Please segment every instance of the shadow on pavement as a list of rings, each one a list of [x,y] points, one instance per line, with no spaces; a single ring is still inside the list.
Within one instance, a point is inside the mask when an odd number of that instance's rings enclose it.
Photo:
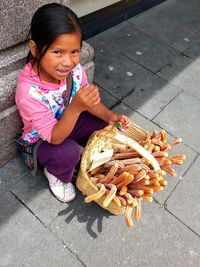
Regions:
[[[65,221],[68,225],[73,219],[77,218],[78,223],[83,223],[86,225],[86,229],[88,233],[92,238],[96,238],[98,237],[98,233],[101,233],[103,228],[103,221],[113,215],[105,210],[104,210],[94,202],[90,203],[85,203],[84,200],[84,196],[79,193],[78,191],[76,200],[74,201],[69,203],[67,208],[63,210],[58,213],[58,216],[66,216]],[[96,224],[96,232],[92,229]]]

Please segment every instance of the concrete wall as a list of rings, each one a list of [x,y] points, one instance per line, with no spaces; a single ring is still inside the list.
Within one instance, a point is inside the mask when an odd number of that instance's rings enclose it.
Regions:
[[[82,0],[71,0],[69,4],[69,7],[72,8],[75,13],[80,17],[88,14],[105,7],[113,4],[117,2],[121,2],[118,0]]]

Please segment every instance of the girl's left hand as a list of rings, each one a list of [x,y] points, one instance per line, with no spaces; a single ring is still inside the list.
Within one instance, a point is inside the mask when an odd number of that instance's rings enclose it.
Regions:
[[[126,115],[114,113],[112,112],[110,115],[110,117],[108,123],[111,125],[113,125],[117,123],[118,122],[122,123],[123,124],[125,123],[127,128],[131,125],[131,121]]]

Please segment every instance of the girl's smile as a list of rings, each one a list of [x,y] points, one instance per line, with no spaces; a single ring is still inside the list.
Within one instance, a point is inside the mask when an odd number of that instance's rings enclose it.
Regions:
[[[80,59],[81,41],[81,35],[77,32],[73,32],[75,33],[62,34],[57,37],[51,44],[42,58],[39,63],[39,75],[42,80],[53,83],[59,84],[61,80],[65,79],[71,70],[79,63]],[[34,70],[37,71],[38,67],[35,63]]]

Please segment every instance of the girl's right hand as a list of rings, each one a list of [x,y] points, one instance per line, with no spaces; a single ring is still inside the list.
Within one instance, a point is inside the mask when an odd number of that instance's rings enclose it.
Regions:
[[[80,112],[88,110],[88,109],[93,107],[101,102],[99,91],[98,87],[93,84],[89,85],[88,85],[82,88],[75,94],[70,105],[76,112]]]

